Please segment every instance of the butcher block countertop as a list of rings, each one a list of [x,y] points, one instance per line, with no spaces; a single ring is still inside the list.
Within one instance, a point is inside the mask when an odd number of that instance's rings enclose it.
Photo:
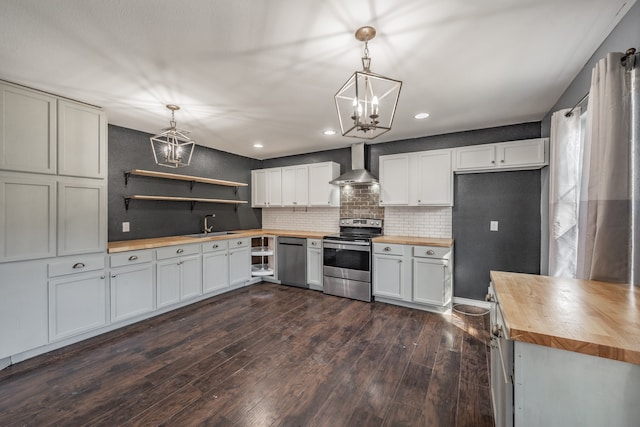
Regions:
[[[514,273],[491,271],[491,277],[498,302],[501,308],[509,338],[513,340],[577,352],[636,364],[640,364],[640,287],[622,284]]]
[[[421,237],[399,236],[386,236],[377,237],[373,239],[373,243],[383,243],[396,244],[413,245],[424,246],[447,247],[452,247],[454,240],[450,238],[441,238]]]
[[[267,235],[321,239],[326,235],[332,233],[322,232],[296,231],[286,230],[261,229],[254,229],[250,230],[243,230],[233,231],[232,234],[203,237],[175,236],[155,238],[108,242],[108,253],[114,253],[145,249],[150,249],[183,244],[199,243],[218,240],[224,240]]]

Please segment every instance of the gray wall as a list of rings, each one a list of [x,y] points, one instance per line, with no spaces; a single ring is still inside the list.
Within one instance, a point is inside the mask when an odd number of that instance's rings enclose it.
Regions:
[[[261,228],[261,210],[250,208],[250,203],[240,206],[236,212],[233,205],[204,203],[197,203],[191,212],[189,202],[140,201],[132,200],[129,209],[125,211],[124,196],[134,194],[233,199],[250,201],[250,186],[239,188],[237,196],[232,187],[228,187],[196,183],[192,191],[188,182],[136,176],[129,179],[129,183],[125,187],[124,172],[133,169],[144,169],[228,180],[250,184],[250,171],[261,167],[260,161],[200,146],[195,147],[190,167],[175,169],[155,165],[149,139],[149,134],[109,124],[109,165],[108,240],[115,241],[186,234],[201,232],[203,215],[215,212],[214,231],[257,228]],[[130,222],[131,232],[122,233],[122,224],[125,220]]]

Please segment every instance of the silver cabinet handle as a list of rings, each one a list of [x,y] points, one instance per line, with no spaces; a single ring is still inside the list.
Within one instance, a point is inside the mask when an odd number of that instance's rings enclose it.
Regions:
[[[501,163],[504,163],[506,161],[503,159],[502,158]]]
[[[241,245],[244,243],[242,241],[238,241],[237,244],[237,245]]]
[[[179,254],[184,252],[184,250],[183,249],[179,249],[175,252]]]
[[[216,249],[217,248],[220,246],[218,244],[214,244],[213,246],[212,244],[212,248]]]
[[[73,269],[77,269],[84,268],[85,266],[85,264],[80,262],[76,263],[72,266]]]
[[[106,276],[102,275],[100,277],[101,280],[105,279],[105,277]]]
[[[487,293],[485,297],[485,301],[489,302],[493,302],[495,301],[494,296],[493,294]]]
[[[138,259],[139,258],[135,255],[133,255],[129,257],[128,260],[130,261],[134,261]]]
[[[118,276],[116,274],[112,274],[111,277],[111,278],[115,278]]]
[[[421,200],[419,198],[418,203],[421,203]]]
[[[387,252],[391,251],[391,248],[390,247],[386,247],[383,249],[386,253]]]
[[[428,255],[434,255],[435,253],[435,251],[431,250],[427,250],[426,253]]]
[[[491,163],[494,164],[495,162],[495,160],[492,160]]]
[[[294,201],[293,204],[296,205],[298,203]]]
[[[177,265],[181,265],[182,263],[182,261],[178,261],[177,264]]]

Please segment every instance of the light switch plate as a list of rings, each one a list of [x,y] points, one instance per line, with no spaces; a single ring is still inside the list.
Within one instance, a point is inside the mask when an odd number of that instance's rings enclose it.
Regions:
[[[490,231],[498,231],[498,221],[490,221]]]
[[[122,232],[129,232],[130,230],[130,223],[128,222],[122,222]]]

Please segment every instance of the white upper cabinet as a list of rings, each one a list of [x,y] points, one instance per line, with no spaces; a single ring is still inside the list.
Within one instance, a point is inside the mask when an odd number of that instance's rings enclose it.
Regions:
[[[283,167],[282,170],[282,206],[307,206],[309,203],[309,165],[297,165],[299,166]]]
[[[453,186],[452,155],[451,150],[435,150],[419,153],[417,160],[417,205],[431,206],[453,206]]]
[[[409,153],[384,156],[381,156],[379,160],[380,181],[380,205],[384,206],[403,205],[409,205],[409,188],[410,184],[409,167]]]
[[[381,156],[379,161],[380,169],[380,205],[385,206],[453,206],[453,177],[451,161],[452,155],[449,149]]]
[[[548,138],[531,139],[492,144],[486,144],[459,148],[455,149],[455,172],[461,173],[470,172],[481,172],[534,169],[541,168],[548,165],[549,156],[548,149]]]
[[[52,174],[56,174],[56,98],[52,96],[12,85],[0,83],[0,169],[18,171]]]
[[[252,207],[277,207],[282,206],[282,168],[271,168],[271,169],[252,170]]]
[[[309,206],[328,206],[333,207],[340,206],[340,190],[339,186],[329,183],[340,175],[340,164],[333,162],[322,162],[308,165],[309,169],[309,184],[308,188],[309,200]]]
[[[56,181],[55,177],[34,174],[0,173],[0,262],[15,261],[51,257],[56,255]]]
[[[106,178],[107,172],[107,148],[106,115],[100,109],[67,100],[58,100],[58,174],[63,175],[94,178]]]
[[[100,252],[106,250],[107,240],[107,210],[106,206],[107,200],[106,187],[102,180],[91,180],[69,179],[60,178],[58,189],[58,256],[79,254],[83,253]]]

